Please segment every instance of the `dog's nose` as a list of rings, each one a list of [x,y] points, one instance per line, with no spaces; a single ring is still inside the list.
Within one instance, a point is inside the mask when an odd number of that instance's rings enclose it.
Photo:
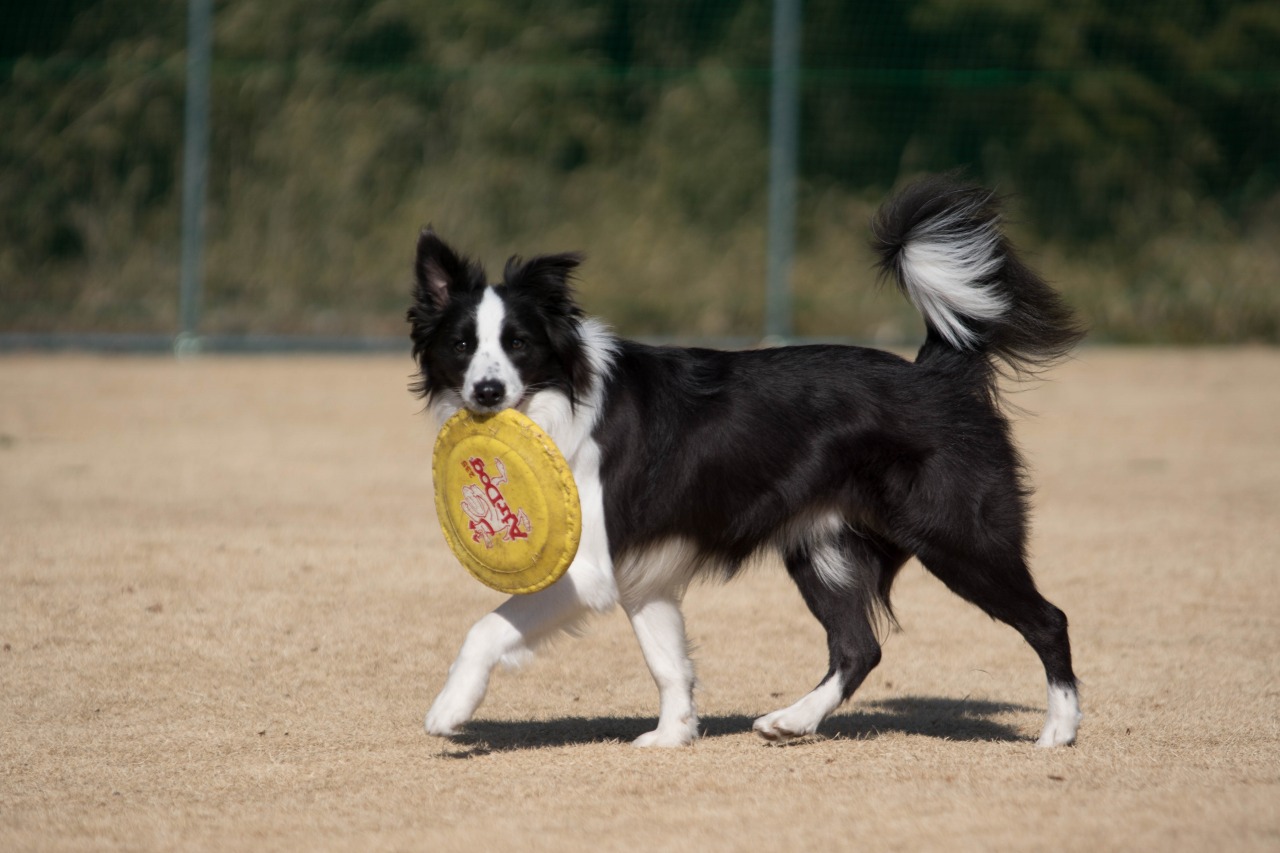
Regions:
[[[495,379],[485,379],[474,384],[473,395],[477,403],[482,406],[493,406],[500,402],[506,393],[503,383]]]

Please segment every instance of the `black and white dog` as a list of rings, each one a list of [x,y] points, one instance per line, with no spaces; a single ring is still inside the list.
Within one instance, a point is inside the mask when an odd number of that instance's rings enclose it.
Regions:
[[[956,593],[1020,632],[1045,665],[1049,711],[1038,746],[1072,744],[1081,718],[1065,614],[1039,594],[1026,563],[1028,485],[997,392],[999,366],[1024,375],[1064,357],[1083,334],[1057,294],[1021,262],[999,229],[999,213],[991,192],[930,177],[903,190],[879,211],[872,228],[881,264],[924,315],[928,335],[914,363],[889,353],[850,346],[812,345],[734,352],[644,345],[615,337],[576,305],[570,283],[582,256],[570,253],[509,260],[498,284],[428,229],[418,238],[414,302],[408,313],[421,394],[440,423],[462,406],[480,413],[516,407],[550,434],[572,467],[580,494],[584,522],[580,548],[565,576],[542,592],[513,597],[473,625],[425,721],[428,733],[450,736],[473,717],[498,662],[511,662],[592,613],[623,605],[659,690],[657,727],[634,741],[637,746],[679,746],[698,736],[694,678],[680,606],[684,592],[698,576],[730,577],[761,552],[777,550],[807,605],[827,632],[831,666],[817,687],[791,705],[758,718],[753,729],[769,741],[806,736],[855,691],[880,660],[877,615],[892,617],[888,598],[895,575],[912,555]]]

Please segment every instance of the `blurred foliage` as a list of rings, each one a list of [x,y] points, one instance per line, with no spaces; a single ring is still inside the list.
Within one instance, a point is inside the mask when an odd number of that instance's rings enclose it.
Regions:
[[[446,238],[495,266],[508,254],[586,248],[583,300],[628,333],[750,337],[762,327],[771,4],[760,0],[627,3],[616,0],[435,0],[219,0],[216,11],[205,331],[398,334],[416,230],[431,221]],[[1013,196],[1017,235],[1092,322],[1098,338],[1135,341],[1280,340],[1280,4],[1250,0],[906,0],[811,0],[804,4],[800,241],[795,276],[797,334],[900,341],[918,332],[918,319],[894,296],[871,288],[864,224],[883,193],[915,172],[959,168]],[[186,5],[162,0],[49,0],[0,10],[0,329],[172,331],[176,324]]]

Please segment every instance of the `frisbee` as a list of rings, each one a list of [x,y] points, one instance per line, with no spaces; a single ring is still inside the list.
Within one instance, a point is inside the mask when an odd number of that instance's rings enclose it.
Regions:
[[[577,488],[568,464],[550,437],[533,420],[511,408],[492,414],[476,414],[462,408],[440,429],[432,455],[437,513],[446,541],[463,566],[476,578],[493,589],[512,594],[529,594],[548,587],[562,576],[576,555],[581,535],[581,508]]]

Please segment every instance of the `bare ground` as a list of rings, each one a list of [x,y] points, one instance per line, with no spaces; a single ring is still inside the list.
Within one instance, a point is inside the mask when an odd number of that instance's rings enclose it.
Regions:
[[[1016,427],[1038,485],[1034,564],[1044,592],[1070,615],[1086,716],[1078,746],[1046,752],[1032,748],[1046,701],[1040,665],[1014,632],[983,617],[914,565],[903,572],[894,597],[904,630],[889,637],[880,669],[813,740],[771,748],[749,733],[751,719],[795,699],[826,671],[823,636],[778,568],[769,563],[733,585],[692,590],[687,617],[697,651],[706,736],[689,750],[644,752],[626,745],[655,722],[656,693],[621,614],[599,618],[582,640],[566,640],[518,673],[499,673],[478,721],[454,743],[426,736],[420,722],[468,625],[499,599],[466,575],[445,550],[433,517],[427,428],[406,390],[407,358],[161,359],[8,356],[0,368],[0,849],[835,849],[1280,850],[1280,352],[1273,350],[1136,351],[1091,349],[1015,402],[1038,413]]]

